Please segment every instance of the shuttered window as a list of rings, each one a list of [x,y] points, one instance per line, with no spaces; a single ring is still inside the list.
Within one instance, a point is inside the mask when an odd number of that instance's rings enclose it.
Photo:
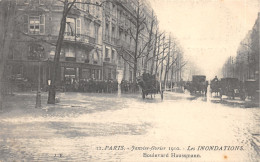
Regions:
[[[40,34],[44,34],[45,32],[45,15],[41,15],[40,18]]]
[[[28,32],[29,25],[28,27],[29,22],[28,24],[29,20],[28,15],[24,15],[24,19],[23,17],[24,21],[23,29],[24,33],[28,33],[29,31]]]
[[[76,23],[77,29],[76,30],[77,34],[81,34],[81,20],[79,19],[77,19]]]
[[[44,34],[45,32],[45,15],[36,16],[32,16],[24,15],[24,21],[23,30],[25,33],[34,34]]]

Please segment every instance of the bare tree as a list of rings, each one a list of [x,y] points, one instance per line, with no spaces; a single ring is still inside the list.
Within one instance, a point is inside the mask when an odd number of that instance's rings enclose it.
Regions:
[[[156,22],[156,18],[153,13],[153,10],[152,13],[152,20],[150,25],[148,22],[145,23],[146,29],[148,33],[149,37],[148,36],[148,41],[147,50],[145,55],[144,64],[144,73],[146,73],[147,69],[148,63],[154,56],[155,55],[150,56],[150,53],[153,49],[153,42],[155,42],[155,38],[156,38],[154,34],[154,26]],[[156,48],[155,49],[156,51]]]
[[[56,45],[54,60],[54,62],[52,65],[51,80],[49,92],[48,97],[48,104],[55,104],[56,88],[56,79],[58,72],[60,56],[62,45],[64,38],[64,34],[66,26],[66,20],[67,16],[72,8],[75,4],[84,4],[93,5],[101,7],[103,3],[108,2],[109,1],[104,1],[101,3],[82,2],[77,2],[77,0],[73,0],[69,2],[70,1],[66,0],[62,1],[58,0],[64,4],[63,8],[62,19],[61,17],[60,28],[58,38]]]
[[[145,50],[147,49],[149,44],[151,44],[152,40],[153,39],[148,39],[144,44],[140,45],[141,44],[142,34],[144,34],[144,30],[146,26],[146,16],[144,13],[144,5],[141,0],[137,0],[136,3],[136,10],[134,10],[132,18],[133,22],[133,28],[129,28],[128,30],[130,34],[134,41],[134,51],[133,53],[127,50],[123,49],[123,47],[121,47],[121,50],[124,50],[127,54],[128,57],[127,58],[124,54],[120,54],[120,55],[130,66],[133,70],[133,80],[134,88],[133,90],[135,93],[136,89],[136,79],[138,67],[138,63],[141,58],[146,57],[147,54]]]
[[[3,99],[4,95],[3,94],[3,90],[5,86],[6,79],[5,75],[5,71],[7,56],[9,52],[11,45],[11,40],[13,36],[14,25],[15,11],[16,6],[15,1],[9,0],[2,0],[1,2],[0,0],[1,12],[0,10],[1,15],[0,20],[0,34],[1,38],[0,43],[0,110],[2,110],[3,104]]]
[[[157,26],[155,35],[154,39],[153,54],[151,59],[152,61],[151,70],[150,68],[150,73],[153,74],[154,69],[154,65],[155,61],[157,48],[158,36],[158,28]]]

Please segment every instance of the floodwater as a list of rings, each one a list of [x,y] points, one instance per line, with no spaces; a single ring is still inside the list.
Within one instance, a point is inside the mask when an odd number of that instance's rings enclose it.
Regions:
[[[201,97],[195,97],[185,94],[166,92],[163,102],[158,95],[152,99],[149,97],[143,101],[140,95],[126,95],[122,94],[120,98],[115,94],[96,94],[64,93],[58,94],[62,102],[54,106],[43,104],[43,109],[34,109],[34,98],[33,94],[16,95],[7,101],[8,105],[6,109],[0,115],[0,161],[119,161],[160,161],[239,161],[243,162],[248,161],[258,161],[259,157],[260,131],[259,107],[245,108],[237,106],[211,102],[214,98],[199,96]],[[46,94],[42,95],[43,100],[42,103],[46,103]],[[154,157],[156,153],[166,157]],[[211,145],[216,150],[207,150]],[[197,150],[204,147],[206,150]],[[183,157],[176,157],[179,155]]]

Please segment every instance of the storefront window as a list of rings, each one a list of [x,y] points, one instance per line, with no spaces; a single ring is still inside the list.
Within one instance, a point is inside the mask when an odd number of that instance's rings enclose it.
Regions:
[[[37,44],[30,44],[29,47],[28,59],[31,60],[38,60],[42,58],[44,58],[45,53],[44,49],[41,45]]]
[[[90,79],[91,78],[91,74],[90,69],[82,69],[82,79]]]
[[[93,63],[96,64],[98,63],[99,57],[98,53],[95,51],[93,55]]]

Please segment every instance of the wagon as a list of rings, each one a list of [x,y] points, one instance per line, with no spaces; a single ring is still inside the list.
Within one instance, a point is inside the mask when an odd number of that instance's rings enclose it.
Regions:
[[[238,78],[222,78],[220,81],[220,97],[221,99],[223,95],[229,96],[227,97],[234,99],[236,98],[234,97],[240,97],[241,100],[245,100],[245,94],[243,86],[243,83],[238,80]]]
[[[159,83],[156,79],[156,76],[154,75],[152,75],[148,73],[144,73],[142,76],[138,77],[137,78],[137,82],[142,91],[142,98],[145,99],[145,98],[149,93],[151,96],[159,93],[161,94],[161,99],[163,99],[163,92],[160,88],[160,84]]]
[[[192,95],[192,93],[197,93],[197,92],[201,93],[205,93],[205,94],[207,93],[207,89],[208,83],[206,80],[206,76],[204,75],[193,75],[192,78],[192,80],[188,86],[188,89]]]
[[[252,99],[258,99],[259,95],[258,97],[259,83],[257,80],[249,79],[251,80],[246,80],[244,84],[244,88],[245,90],[246,96],[251,98]]]
[[[211,80],[210,85],[210,91],[212,96],[212,93],[215,93],[215,95],[218,95],[220,91],[220,81]]]

